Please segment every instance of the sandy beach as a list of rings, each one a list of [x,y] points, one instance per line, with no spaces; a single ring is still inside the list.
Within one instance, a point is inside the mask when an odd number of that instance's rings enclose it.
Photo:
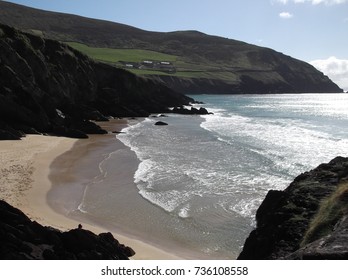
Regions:
[[[1,166],[0,175],[0,198],[20,209],[32,219],[46,226],[52,226],[61,230],[68,230],[76,227],[81,221],[84,228],[97,233],[110,231],[87,219],[80,220],[78,215],[71,215],[68,209],[76,209],[83,194],[82,187],[74,190],[60,189],[60,194],[65,193],[70,204],[66,205],[61,199],[56,200],[52,191],[52,180],[56,186],[69,186],[69,182],[77,179],[73,169],[75,161],[83,160],[85,155],[90,151],[98,148],[103,141],[109,141],[110,137],[115,138],[115,134],[95,135],[86,140],[79,140],[67,138],[37,135],[29,135],[19,141],[0,141],[0,162]],[[152,245],[146,243],[146,240],[138,240],[114,230],[112,232],[115,238],[135,250],[136,254],[132,259],[181,259],[177,256],[164,251]],[[119,131],[128,124],[124,121],[114,121],[103,125],[108,131]],[[134,173],[130,172],[123,172],[120,181],[125,185],[133,182]],[[119,141],[115,141],[118,150],[129,149]],[[136,167],[138,162],[132,157],[126,165]],[[89,172],[89,176],[94,176],[93,172]],[[54,161],[54,169],[51,168]],[[61,165],[61,169],[56,167]]]

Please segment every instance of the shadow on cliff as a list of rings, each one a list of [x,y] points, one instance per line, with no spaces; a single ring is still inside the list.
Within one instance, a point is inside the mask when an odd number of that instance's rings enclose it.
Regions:
[[[161,84],[132,74],[124,70],[108,65],[96,62],[66,45],[53,40],[46,39],[19,31],[13,28],[0,24],[0,139],[18,139],[28,133],[44,133],[79,138],[86,138],[88,134],[96,133],[100,134],[107,133],[91,121],[104,121],[111,117],[144,117],[152,113],[168,112],[168,108],[188,104],[193,100],[168,88]]]

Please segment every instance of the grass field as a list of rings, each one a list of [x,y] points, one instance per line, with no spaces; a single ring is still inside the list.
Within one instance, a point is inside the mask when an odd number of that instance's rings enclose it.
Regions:
[[[328,234],[331,233],[335,225],[343,215],[348,215],[348,183],[346,182],[341,184],[333,194],[327,198],[323,200],[316,215],[312,221],[307,231],[301,244],[303,246]]]
[[[97,60],[98,60],[110,63],[116,63],[119,61],[136,62],[140,62],[144,60],[150,60],[167,61],[174,62],[177,60],[177,56],[165,54],[157,52],[145,50],[135,49],[120,49],[102,48],[98,48],[90,47],[86,45],[80,43],[72,42],[67,42],[67,44],[76,49],[80,51]]]
[[[235,79],[235,75],[220,66],[214,65],[193,63],[185,60],[183,58],[176,56],[153,51],[136,49],[122,49],[100,48],[90,47],[84,44],[73,42],[65,42],[70,46],[78,50],[92,58],[99,61],[115,64],[117,66],[122,66],[121,61],[133,62],[138,63],[145,60],[164,61],[168,61],[173,63],[177,70],[176,73],[171,73],[171,74],[160,71],[139,69],[126,69],[138,75],[169,75],[186,78],[208,78],[228,80]]]

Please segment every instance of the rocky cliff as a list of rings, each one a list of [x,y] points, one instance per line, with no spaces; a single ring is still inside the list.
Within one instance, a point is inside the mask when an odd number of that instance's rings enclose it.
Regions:
[[[32,259],[71,260],[75,259],[86,260],[125,260],[134,255],[135,253],[131,248],[119,243],[110,233],[103,233],[96,235],[90,231],[78,228],[65,232],[49,227],[45,227],[30,219],[19,210],[0,200],[0,259],[7,260]]]
[[[193,100],[151,80],[139,77],[121,69],[116,68],[109,65],[96,62],[66,45],[56,41],[25,33],[8,26],[0,24],[0,139],[18,139],[25,133],[45,133],[83,138],[90,133],[106,133],[91,121],[106,120],[109,116],[116,117],[148,116],[150,113],[167,112],[169,107],[179,106],[188,103]]]
[[[257,225],[256,229],[250,234],[238,259],[348,259],[348,158],[338,157],[328,163],[320,165],[316,168],[300,175],[283,191],[270,191],[257,211],[256,217]]]
[[[292,64],[290,58],[289,61],[283,63],[288,65],[288,70],[284,69],[282,73],[278,70],[260,71],[246,70],[236,73],[238,80],[228,80],[213,78],[201,78],[179,77],[164,75],[146,75],[152,79],[161,82],[173,90],[186,94],[266,94],[289,93],[334,93],[343,92],[340,88],[329,80],[329,78],[320,73],[309,65],[302,63]]]

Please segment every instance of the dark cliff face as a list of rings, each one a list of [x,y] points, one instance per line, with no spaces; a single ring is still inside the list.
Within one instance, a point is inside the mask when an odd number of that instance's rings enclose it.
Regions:
[[[163,83],[168,87],[178,92],[185,94],[271,94],[294,93],[338,93],[343,91],[337,85],[332,82],[329,78],[313,68],[311,73],[311,66],[305,65],[304,73],[300,71],[296,72],[296,65],[293,65],[293,70],[285,71],[281,74],[274,70],[268,72],[267,74],[263,73],[252,73],[247,71],[236,74],[239,77],[237,81],[232,81],[210,78],[187,78],[159,75],[148,75],[148,77]],[[269,76],[275,77],[269,80]],[[288,75],[290,78],[283,78]]]
[[[196,74],[188,78],[181,75],[160,75],[160,79],[169,87],[184,93],[221,93],[234,94],[295,93],[332,93],[343,92],[340,88],[327,77],[309,64],[270,49],[261,47],[235,40],[209,35],[195,31],[159,32],[152,32],[117,23],[87,18],[78,16],[39,10],[0,1],[0,22],[32,32],[41,34],[46,38],[54,39],[67,42],[80,42],[89,46],[122,49],[139,49],[150,50],[177,56],[184,64],[180,71],[192,71]],[[149,75],[157,79],[158,75]]]
[[[75,259],[86,260],[126,260],[135,254],[131,248],[119,243],[110,233],[103,233],[96,235],[90,231],[78,228],[65,232],[49,227],[45,227],[30,219],[21,211],[0,200],[0,259],[7,260],[41,259],[71,260]]]
[[[24,33],[4,25],[0,25],[0,137],[7,139],[15,139],[20,137],[22,133],[47,133],[85,138],[87,133],[106,133],[88,120],[106,120],[106,116],[121,117],[146,116],[151,113],[166,112],[168,107],[183,105],[189,103],[191,99],[175,92],[160,84],[134,75],[126,71],[104,64],[95,62],[77,51],[59,42]]]
[[[239,259],[348,259],[348,236],[347,231],[348,227],[346,210],[342,210],[335,205],[331,208],[331,218],[319,219],[322,220],[328,219],[325,223],[321,221],[316,227],[315,234],[308,234],[316,217],[324,212],[329,212],[325,209],[321,210],[323,203],[334,194],[342,184],[346,184],[348,177],[348,158],[338,157],[327,164],[322,164],[309,172],[305,172],[299,176],[292,182],[288,188],[283,191],[270,191],[258,209],[256,214],[257,226],[255,230],[251,232],[244,245],[243,250],[239,256]],[[348,201],[347,196],[347,187],[339,196],[339,202],[347,206]]]

